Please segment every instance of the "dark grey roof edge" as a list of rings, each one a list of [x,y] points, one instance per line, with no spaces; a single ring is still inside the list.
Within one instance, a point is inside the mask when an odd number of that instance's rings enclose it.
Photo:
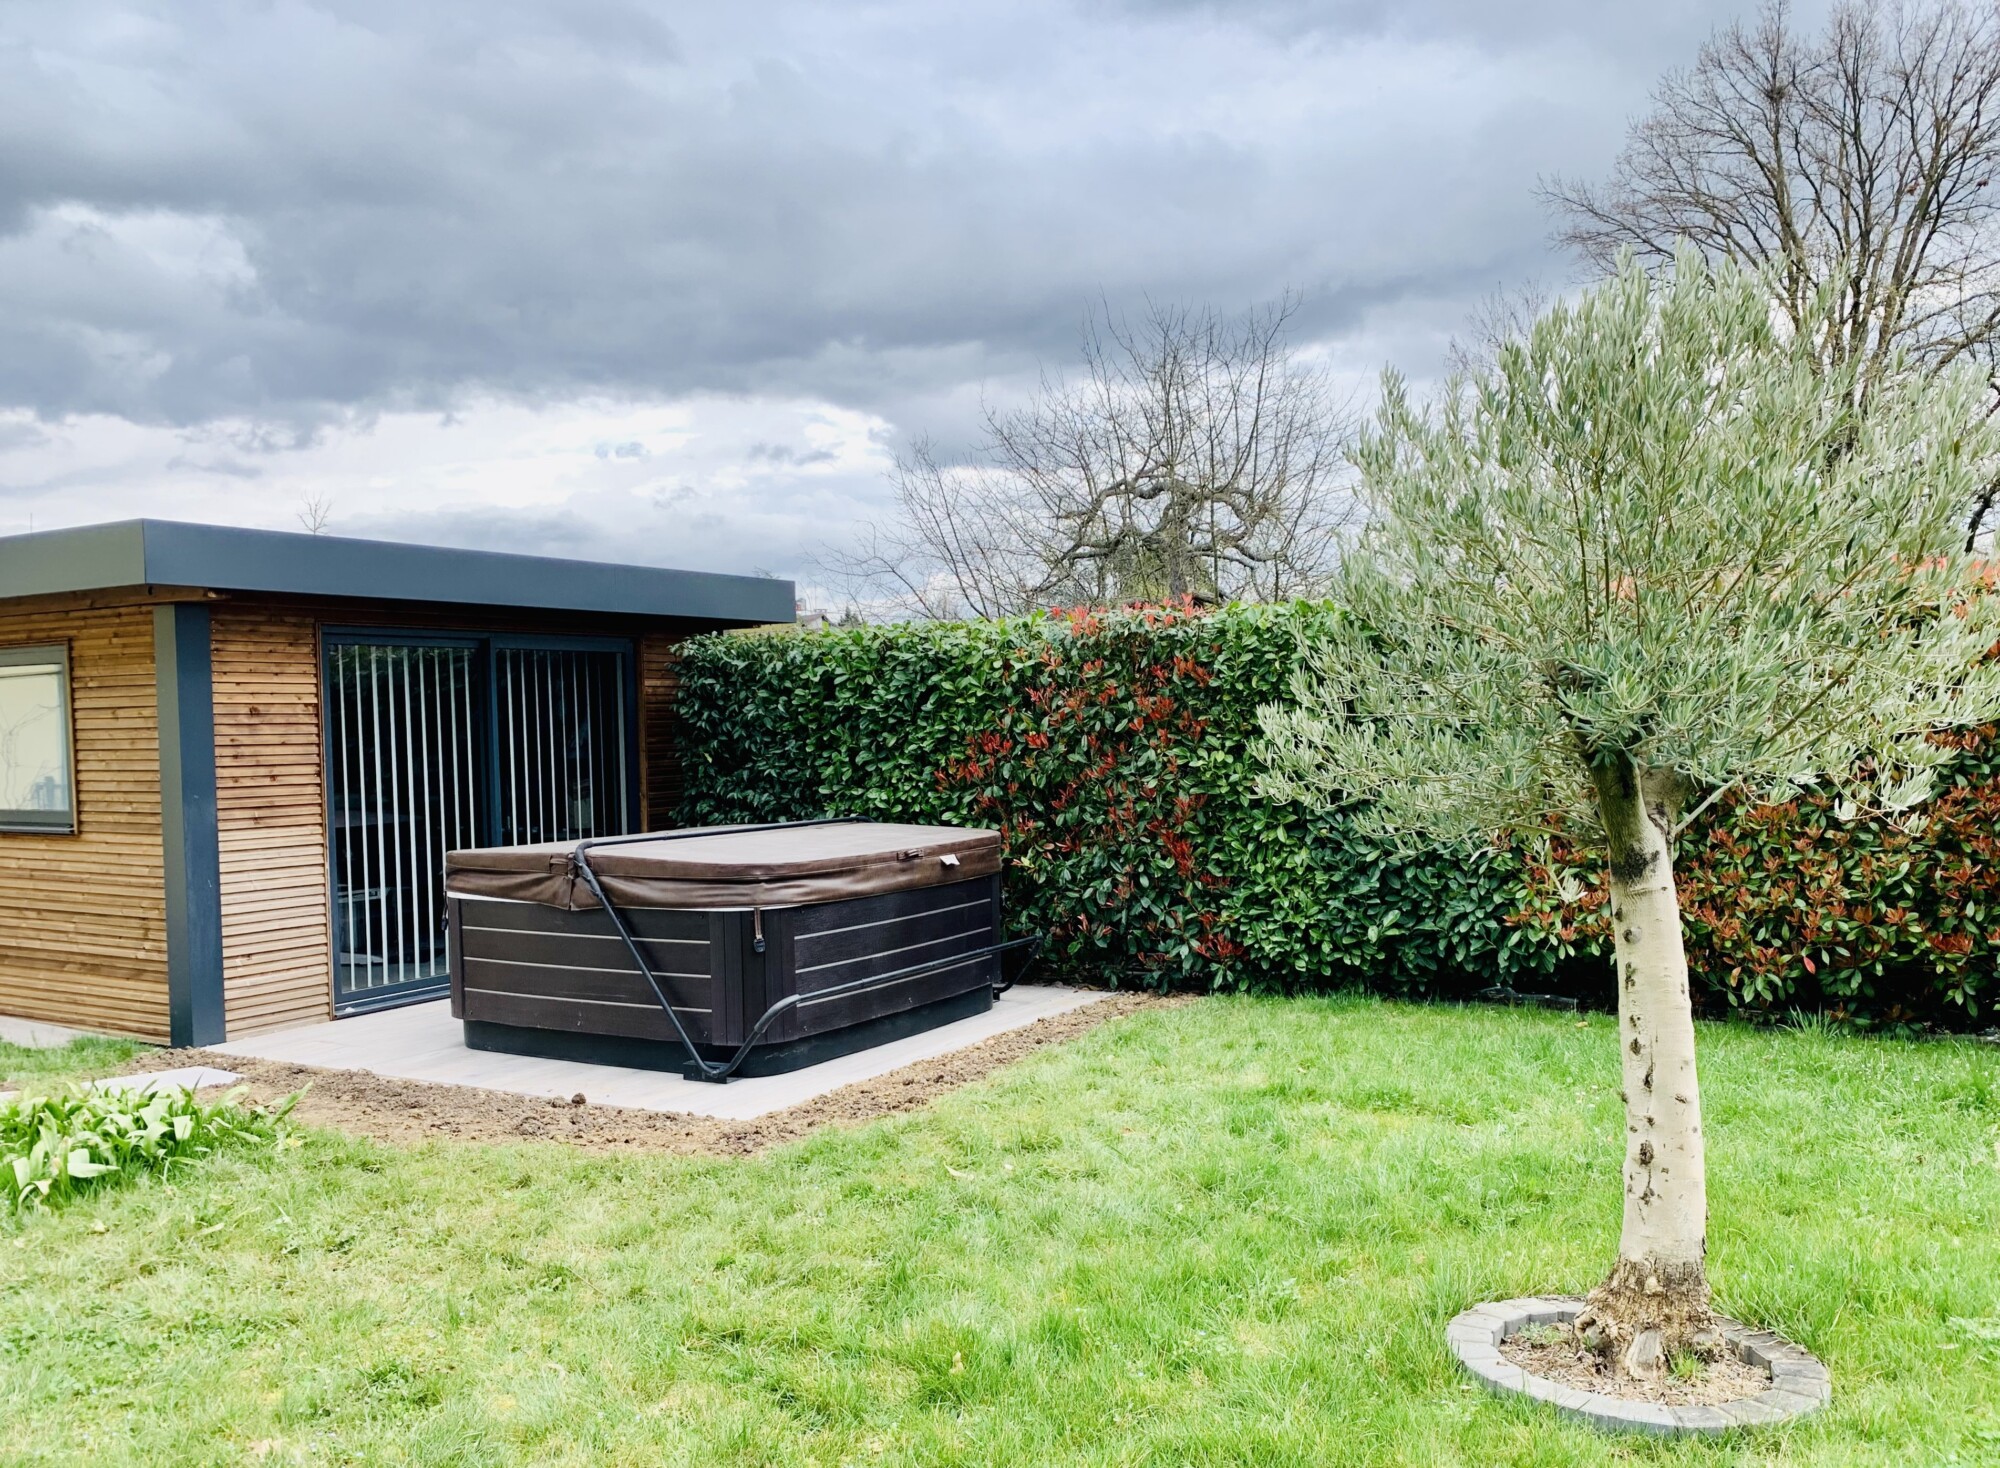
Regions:
[[[225,591],[421,602],[697,619],[721,625],[753,625],[793,621],[795,587],[781,579],[157,520],[134,520],[0,538],[0,599],[147,585],[194,587]]]

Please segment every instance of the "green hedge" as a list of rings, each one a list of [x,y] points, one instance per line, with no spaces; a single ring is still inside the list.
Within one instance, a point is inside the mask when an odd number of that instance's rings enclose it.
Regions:
[[[1958,749],[1932,800],[1904,821],[1859,815],[1843,820],[1834,793],[1819,790],[1775,806],[1730,797],[1682,837],[1675,857],[1693,981],[1715,1007],[1779,1016],[1799,1008],[1871,1025],[1960,1027],[1990,1020],[2000,983],[2000,732],[1991,727],[1937,736]],[[1612,945],[1599,863],[1589,844],[1556,842],[1548,856],[1526,864],[1522,908],[1515,923],[1598,974]],[[1582,895],[1565,902],[1563,888]]]
[[[705,638],[687,644],[682,667],[687,824],[839,816],[994,825],[1005,834],[1010,921],[1017,931],[1051,933],[1050,966],[1069,978],[1173,986],[1276,989],[1362,985],[1402,995],[1462,996],[1495,985],[1611,1000],[1599,865],[1591,845],[1540,855],[1395,854],[1360,836],[1342,816],[1271,805],[1254,793],[1255,708],[1285,695],[1300,634],[1334,613],[1327,606],[1291,605],[1193,615],[1157,610]],[[1682,841],[1679,864],[1696,992],[1708,1007],[1774,1015],[1821,1009],[1862,1023],[1963,1025],[1985,1021],[2000,983],[2000,746],[1991,730],[1967,734],[1943,795],[1915,822],[1839,821],[1825,798],[1774,808],[1725,802]]]
[[[1164,610],[1048,615],[984,623],[928,623],[767,636],[717,636],[688,643],[681,666],[687,824],[837,816],[997,826],[1004,834],[1010,926],[1051,935],[1046,964],[1067,977],[1162,986],[1285,988],[1368,983],[1401,993],[1449,994],[1545,974],[1561,956],[1558,946],[1504,920],[1519,903],[1519,864],[1502,855],[1480,863],[1396,854],[1358,837],[1338,814],[1310,815],[1258,799],[1249,749],[1258,705],[1284,695],[1301,629],[1332,611],[1307,605],[1190,615]]]

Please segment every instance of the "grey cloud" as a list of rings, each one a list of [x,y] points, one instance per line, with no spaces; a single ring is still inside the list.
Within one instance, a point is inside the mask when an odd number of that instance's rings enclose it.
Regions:
[[[35,447],[48,442],[48,434],[35,423],[16,420],[0,422],[0,452],[13,449]]]
[[[791,576],[790,568],[807,564],[818,541],[808,526],[769,525],[756,546],[757,567],[745,562],[742,520],[711,510],[689,511],[666,504],[609,526],[568,506],[537,510],[494,509],[421,511],[392,516],[343,516],[337,503],[334,507],[335,532],[475,549],[532,550],[539,554],[612,562],[733,569]]]
[[[1531,48],[1554,38],[1569,38],[1621,53],[1649,47],[1664,60],[1689,52],[1719,23],[1756,7],[1753,0],[1731,11],[1700,4],[1607,3],[1603,0],[1099,0],[1105,11],[1133,16],[1200,16],[1217,23],[1256,24],[1287,38],[1364,35],[1423,40],[1469,36],[1499,48]],[[1833,0],[1805,0],[1790,7],[1806,24],[1816,24]]]
[[[837,456],[830,450],[808,450],[780,444],[757,442],[748,449],[745,456],[749,461],[794,467],[802,467],[833,462]]]
[[[11,6],[0,23],[0,404],[185,424],[242,416],[296,435],[340,416],[415,407],[443,412],[469,387],[555,400],[583,393],[790,392],[873,408],[907,425],[915,407],[1069,354],[1086,304],[1163,298],[1245,305],[1295,285],[1309,296],[1301,330],[1324,338],[1362,333],[1405,304],[1464,299],[1551,264],[1530,189],[1537,173],[1602,165],[1655,70],[1734,7],[1429,4],[1130,6],[759,5],[660,7],[606,0],[388,1],[249,8],[216,0],[155,0],[120,12],[59,1]],[[1341,69],[1341,50],[1386,37],[1448,45],[1466,80],[1416,98],[1388,89],[1347,106],[1325,88],[1372,84]],[[1415,88],[1432,57],[1405,58]]]
[[[1610,35],[1624,39],[1670,35],[1683,38],[1693,26],[1701,26],[1700,10],[1689,7],[1607,4],[1600,0],[1407,0],[1299,0],[1106,0],[1105,10],[1140,16],[1198,15],[1217,22],[1255,23],[1283,36],[1358,34],[1415,37],[1472,34],[1506,44],[1532,43],[1552,33]]]
[[[189,469],[199,473],[246,480],[263,478],[267,471],[263,466],[234,459],[222,458],[203,459],[192,455],[181,454],[167,460],[165,466],[169,470]]]

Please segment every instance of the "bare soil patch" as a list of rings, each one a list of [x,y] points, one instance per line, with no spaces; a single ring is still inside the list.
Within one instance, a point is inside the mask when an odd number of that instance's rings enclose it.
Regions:
[[[1670,1372],[1655,1382],[1634,1381],[1613,1370],[1605,1358],[1583,1347],[1568,1323],[1533,1327],[1508,1337],[1499,1347],[1502,1357],[1530,1373],[1574,1389],[1623,1400],[1635,1400],[1670,1406],[1712,1406],[1753,1397],[1771,1389],[1774,1381],[1766,1368],[1749,1364],[1731,1351],[1705,1364],[1699,1374],[1682,1378]]]
[[[134,1063],[134,1071],[204,1064],[238,1072],[254,1101],[271,1101],[311,1084],[294,1114],[299,1121],[401,1145],[436,1139],[484,1143],[554,1141],[590,1150],[744,1156],[803,1137],[828,1125],[854,1125],[914,1109],[1044,1047],[1071,1039],[1111,1020],[1145,1009],[1176,1006],[1189,998],[1116,992],[1104,999],[993,1037],[984,1042],[837,1090],[792,1108],[744,1121],[615,1107],[384,1077],[365,1071],[331,1070],[236,1057],[196,1048],[157,1051]]]

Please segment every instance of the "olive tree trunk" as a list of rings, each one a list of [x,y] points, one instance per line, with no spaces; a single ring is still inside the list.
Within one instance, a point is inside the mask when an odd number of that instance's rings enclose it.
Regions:
[[[1709,1354],[1716,1346],[1705,1267],[1707,1209],[1704,1152],[1689,984],[1672,863],[1671,836],[1683,791],[1673,772],[1642,772],[1621,755],[1592,769],[1608,844],[1610,909],[1615,935],[1620,1046],[1626,1119],[1623,1220],[1618,1261],[1606,1280],[1592,1292],[1576,1323],[1579,1332],[1615,1357],[1624,1373],[1642,1378],[1659,1375],[1671,1355],[1685,1350]]]

